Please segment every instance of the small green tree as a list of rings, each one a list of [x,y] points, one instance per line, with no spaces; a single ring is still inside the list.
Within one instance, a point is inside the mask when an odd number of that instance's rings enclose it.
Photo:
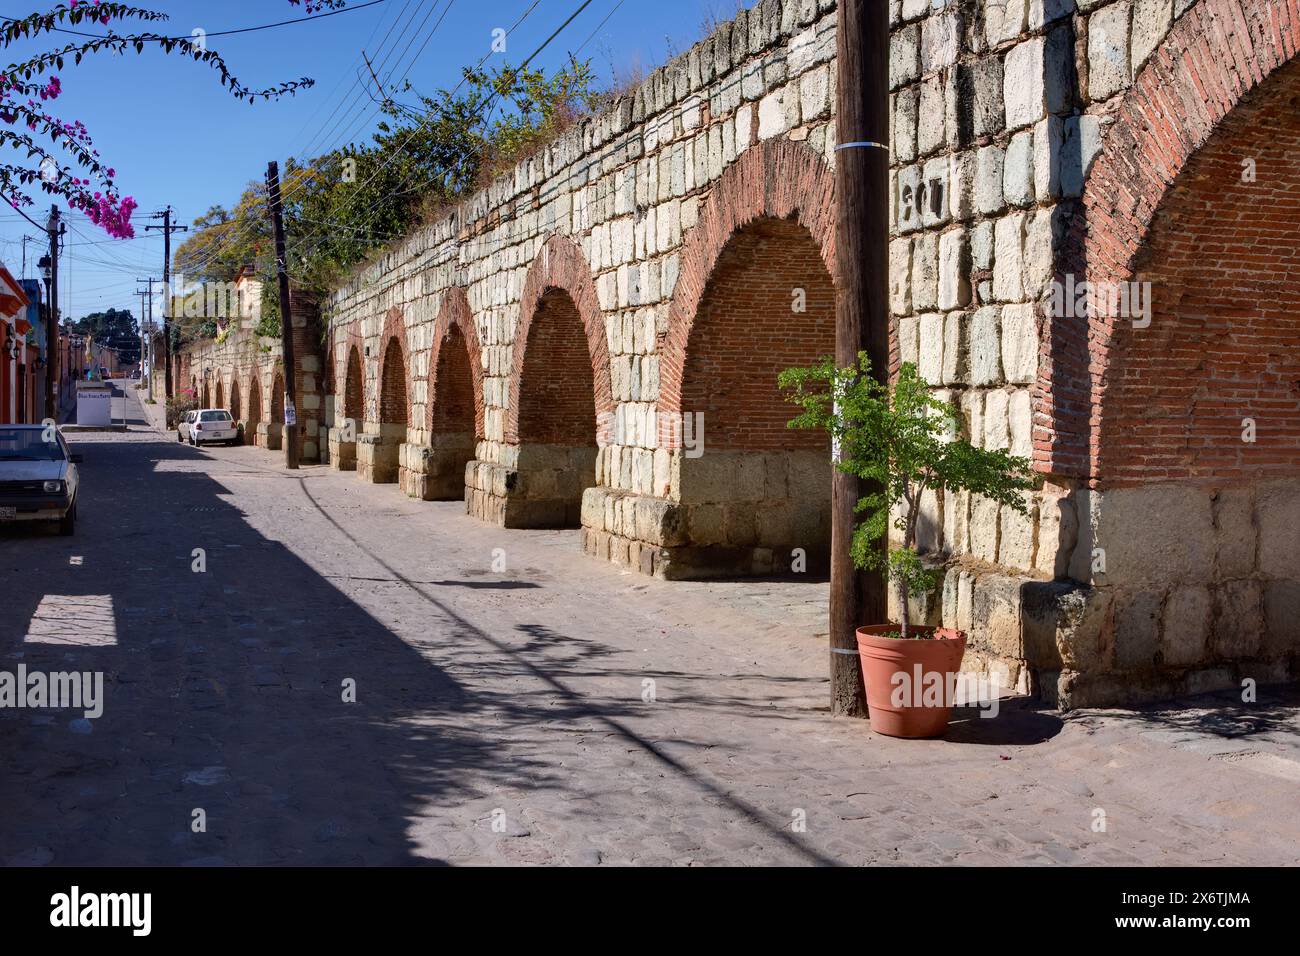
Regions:
[[[958,409],[935,398],[913,363],[903,363],[892,389],[872,378],[868,356],[860,352],[857,365],[838,368],[829,356],[813,367],[782,371],[778,381],[788,400],[804,411],[789,423],[791,427],[826,429],[839,453],[837,468],[870,482],[876,490],[857,501],[856,512],[866,516],[855,526],[851,548],[852,559],[858,568],[885,572],[896,590],[901,614],[901,637],[908,638],[910,629],[909,598],[933,588],[936,571],[925,567],[916,549],[917,527],[922,497],[927,490],[966,491],[992,499],[1022,514],[1028,513],[1023,493],[1035,487],[1028,460],[1001,451],[977,448],[961,436]],[[891,514],[902,505],[892,523],[901,534],[901,548],[881,548],[891,523]]]

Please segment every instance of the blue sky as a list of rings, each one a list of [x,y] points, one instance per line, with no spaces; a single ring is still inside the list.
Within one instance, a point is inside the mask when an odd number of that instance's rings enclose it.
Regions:
[[[353,81],[364,71],[363,48],[384,80],[408,78],[421,93],[455,86],[461,66],[476,63],[491,47],[494,29],[509,29],[534,0],[385,0],[375,5],[311,22],[207,39],[246,86],[260,88],[308,75],[317,85],[292,97],[253,105],[236,101],[218,84],[216,72],[177,55],[167,57],[154,50],[121,58],[105,53],[59,71],[64,93],[54,105],[56,115],[85,122],[102,156],[116,168],[119,188],[138,201],[135,240],[113,240],[79,214],[71,214],[60,283],[63,314],[75,317],[114,306],[139,312],[136,277],[161,276],[162,237],[142,230],[149,214],[170,203],[184,225],[215,203],[233,204],[248,181],[263,177],[268,160],[320,153],[345,142],[366,140],[374,124],[375,105]],[[535,62],[553,67],[579,48],[602,76],[655,67],[701,38],[707,18],[729,19],[738,0],[594,0]],[[172,19],[155,32],[186,36],[198,27],[209,34],[304,16],[302,9],[282,0],[137,1],[142,6],[167,12]],[[542,0],[507,38],[505,57],[516,63],[533,51],[579,6],[582,0]],[[15,276],[22,272],[22,235],[37,236],[37,230],[6,206],[0,213],[0,258]],[[0,0],[0,14],[17,18],[48,6],[42,0]],[[39,193],[29,215],[43,223],[51,198]],[[27,243],[27,275],[34,276],[41,240]],[[26,55],[32,47],[11,49],[6,63]]]

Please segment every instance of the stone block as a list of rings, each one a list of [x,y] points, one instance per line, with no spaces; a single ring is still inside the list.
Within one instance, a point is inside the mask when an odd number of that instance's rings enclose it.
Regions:
[[[970,272],[971,261],[965,229],[954,229],[942,234],[939,241],[938,307],[946,311],[963,308],[969,304],[971,299]]]
[[[972,133],[975,138],[997,135],[1004,128],[1003,67],[1001,58],[997,56],[986,56],[969,67],[972,102]]]
[[[1155,591],[1135,591],[1119,590],[1117,594],[1115,604],[1115,664],[1122,669],[1149,669],[1156,666],[1159,650],[1159,625],[1162,608],[1162,593]]]
[[[1265,631],[1260,650],[1269,657],[1289,656],[1300,653],[1300,581],[1290,580],[1269,581],[1265,591]]]
[[[1010,420],[1010,395],[1003,389],[995,389],[986,393],[984,409],[983,430],[983,447],[992,450],[1009,450],[1011,438]]]
[[[993,564],[998,562],[998,545],[1000,530],[999,514],[1000,506],[997,502],[979,495],[973,495],[970,501],[969,535],[970,539],[970,553],[975,557]]]
[[[943,146],[945,138],[945,118],[943,85],[938,75],[925,78],[920,85],[917,112],[917,148],[919,155],[926,156]]]
[[[924,379],[932,385],[942,385],[943,378],[944,315],[935,313],[919,316],[919,370]]]
[[[1300,482],[1293,479],[1265,483],[1258,486],[1256,512],[1258,516],[1259,536],[1258,566],[1261,573],[1273,578],[1295,580],[1300,576]]]
[[[1215,549],[1214,531],[1209,493],[1184,486],[1156,484],[1082,494],[1080,545],[1070,575],[1082,581],[1090,572],[1090,565],[1099,557],[1106,570],[1100,581],[1137,589],[1173,584],[1207,583],[1212,572]],[[1099,547],[1101,555],[1091,553]]]
[[[1025,213],[1010,213],[997,221],[995,228],[995,246],[993,274],[993,295],[999,302],[1018,302],[1024,297],[1023,263]]]
[[[1034,130],[1026,129],[1013,135],[1008,143],[1003,166],[1003,186],[1004,196],[1008,204],[1022,208],[1031,206],[1035,201],[1034,182]]]
[[[1254,489],[1248,486],[1223,488],[1214,496],[1213,508],[1216,531],[1216,555],[1215,576],[1219,579],[1247,578],[1254,570],[1258,535],[1254,520]],[[1300,559],[1298,559],[1295,577],[1300,578]]]
[[[999,306],[985,306],[975,311],[970,327],[969,344],[970,384],[977,387],[1000,384],[1002,379],[1001,366],[999,319]]]
[[[1163,612],[1161,649],[1164,663],[1171,666],[1188,666],[1206,661],[1212,609],[1211,595],[1207,588],[1194,585],[1174,587],[1166,599]]]
[[[1132,19],[1129,62],[1133,76],[1137,74],[1148,57],[1155,49],[1168,32],[1172,21],[1172,0],[1134,0]]]
[[[1129,0],[1120,0],[1093,13],[1088,20],[1088,95],[1093,101],[1105,99],[1125,88],[1130,79],[1129,64],[1130,8]]]
[[[943,338],[942,383],[946,385],[966,384],[969,377],[969,360],[967,336],[967,314],[963,312],[950,312],[944,317]]]
[[[995,215],[1005,208],[1003,179],[1004,151],[1001,147],[991,145],[980,148],[976,153],[974,197],[976,210],[983,215]]]
[[[1024,659],[1024,646],[1022,636],[1022,585],[1026,582],[1023,578],[991,574],[979,578],[974,586],[972,618],[972,641],[978,646],[985,648],[1002,657]]]
[[[1039,344],[1035,305],[1031,303],[1005,305],[1001,310],[1000,337],[1002,372],[1007,382],[1014,384],[1031,384],[1036,380],[1039,349]]]
[[[926,233],[916,238],[913,243],[912,268],[912,308],[916,310],[934,309],[938,304],[938,237],[932,233]]]
[[[1264,595],[1262,582],[1255,580],[1238,580],[1221,583],[1216,589],[1215,613],[1213,627],[1212,647],[1218,656],[1230,659],[1250,658],[1258,652],[1262,643],[1264,627]]]

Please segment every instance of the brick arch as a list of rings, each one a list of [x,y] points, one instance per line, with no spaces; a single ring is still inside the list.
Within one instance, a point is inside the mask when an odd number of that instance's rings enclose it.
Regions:
[[[446,291],[434,330],[428,370],[428,383],[425,422],[426,431],[433,432],[435,417],[435,407],[439,401],[437,380],[444,344],[450,342],[465,349],[472,384],[475,428],[475,438],[484,437],[484,395],[481,345],[469,301],[463,288],[454,287]]]
[[[549,293],[564,292],[576,309],[586,337],[592,372],[595,416],[613,413],[612,385],[604,322],[591,271],[579,247],[568,237],[557,233],[552,235],[542,246],[527,273],[520,302],[520,317],[513,339],[509,400],[505,428],[505,441],[518,444],[521,388],[530,329]],[[591,431],[593,445],[598,423],[593,419]]]
[[[364,339],[358,321],[353,321],[347,326],[341,349],[334,349],[335,360],[341,362],[341,367],[334,370],[334,381],[342,384],[342,391],[336,394],[342,397],[342,406],[336,406],[339,422],[349,417],[355,421],[357,430],[360,431],[366,417],[365,390],[365,352]]]
[[[1287,0],[1202,0],[1180,17],[1114,110],[1114,120],[1085,179],[1081,214],[1074,217],[1064,245],[1058,281],[1068,274],[1077,282],[1120,283],[1134,280],[1151,227],[1182,171],[1242,101],[1292,58],[1300,45],[1300,23]],[[1133,323],[1127,319],[1095,314],[1090,320],[1049,316],[1040,346],[1039,374],[1035,385],[1034,466],[1040,472],[1085,478],[1094,486],[1105,480],[1102,450],[1113,361]]]
[[[380,338],[379,374],[376,380],[376,392],[375,399],[376,421],[381,424],[405,424],[409,427],[411,420],[411,390],[409,350],[406,338],[406,331],[401,310],[394,306],[386,314]],[[392,361],[400,361],[401,368],[389,367]],[[389,377],[400,374],[400,378]],[[396,420],[398,415],[402,416],[400,421]],[[400,384],[400,394],[396,388]]]
[[[800,144],[782,139],[768,140],[747,149],[720,177],[700,212],[700,218],[682,244],[680,272],[669,307],[668,326],[660,340],[660,412],[681,412],[681,391],[687,348],[698,310],[721,257],[736,234],[762,219],[792,220],[810,233],[833,283],[836,277],[834,171],[823,158]]]

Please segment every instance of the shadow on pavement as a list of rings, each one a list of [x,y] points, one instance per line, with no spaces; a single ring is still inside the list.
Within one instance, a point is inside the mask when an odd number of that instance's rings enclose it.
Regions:
[[[412,821],[474,798],[482,787],[527,776],[533,786],[547,786],[547,769],[468,729],[464,716],[498,706],[468,691],[278,542],[258,534],[211,476],[166,467],[202,454],[161,438],[87,443],[77,536],[0,535],[0,570],[6,583],[0,610],[0,671],[103,671],[104,715],[90,722],[69,711],[0,708],[0,858],[13,862],[59,864],[395,864],[434,861],[416,856],[408,831]],[[206,813],[206,832],[192,832],[195,810]],[[193,572],[196,547],[205,551],[206,572]],[[342,702],[346,681],[355,681],[356,703]],[[41,644],[25,639],[30,629],[43,635]],[[85,615],[87,606],[103,609],[102,618]]]

